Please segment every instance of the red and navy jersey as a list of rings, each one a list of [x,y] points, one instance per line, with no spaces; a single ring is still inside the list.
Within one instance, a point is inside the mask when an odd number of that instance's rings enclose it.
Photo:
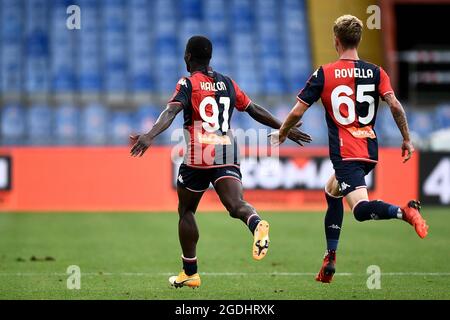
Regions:
[[[335,62],[319,67],[309,79],[304,89],[299,93],[297,98],[308,105],[314,104],[320,97],[326,112],[326,118],[328,129],[330,157],[332,161],[359,161],[378,162],[378,147],[377,136],[374,128],[380,96],[382,99],[386,94],[393,92],[388,75],[382,68],[373,64],[360,60],[341,59]]]
[[[205,72],[194,72],[188,77],[181,78],[172,97],[169,102],[178,102],[183,106],[185,135],[187,146],[187,150],[183,163],[193,167],[216,167],[230,165],[239,165],[239,151],[230,127],[230,122],[234,109],[245,111],[251,101],[247,96],[232,79],[219,73],[209,70]]]

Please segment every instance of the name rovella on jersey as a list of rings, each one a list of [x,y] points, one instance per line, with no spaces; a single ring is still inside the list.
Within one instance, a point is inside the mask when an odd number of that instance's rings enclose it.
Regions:
[[[345,78],[373,78],[373,72],[371,69],[353,68],[347,68],[343,69],[336,69],[334,70],[335,76],[336,79]]]
[[[298,100],[310,106],[320,99],[326,111],[327,123],[329,134],[329,147],[330,157],[333,162],[338,162],[342,160],[376,162],[378,161],[378,143],[374,127],[380,99],[389,93],[393,92],[389,77],[381,67],[362,60],[341,59],[322,66],[317,69],[297,96]]]

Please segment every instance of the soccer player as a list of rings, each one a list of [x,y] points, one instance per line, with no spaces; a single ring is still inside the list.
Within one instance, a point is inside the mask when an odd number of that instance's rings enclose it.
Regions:
[[[190,76],[181,78],[172,97],[151,130],[146,134],[131,137],[134,144],[131,150],[131,156],[142,156],[153,142],[154,138],[169,127],[177,114],[182,110],[184,115],[184,128],[187,147],[184,160],[179,169],[177,184],[179,222],[178,226],[182,255],[183,271],[168,280],[176,287],[186,286],[191,287],[198,287],[201,283],[197,268],[196,246],[199,238],[199,234],[194,215],[203,194],[212,183],[222,203],[232,217],[242,220],[254,235],[252,253],[254,259],[260,260],[266,255],[269,244],[269,223],[261,218],[253,207],[243,199],[243,192],[237,144],[230,129],[230,122],[233,111],[247,112],[253,119],[272,128],[279,129],[282,123],[270,114],[267,110],[253,102],[247,96],[232,79],[212,70],[209,65],[212,54],[212,44],[205,36],[194,36],[189,39],[186,46],[184,58]],[[287,134],[288,138],[301,145],[311,141],[311,137],[295,128],[291,128]]]
[[[380,97],[388,104],[403,139],[401,149],[404,163],[410,159],[414,151],[410,138],[406,116],[403,108],[392,90],[389,77],[381,67],[359,59],[357,48],[361,39],[363,24],[358,18],[350,15],[343,15],[334,22],[334,44],[339,57],[337,61],[319,67],[312,75],[304,88],[298,95],[298,101],[285,120],[278,133],[270,137],[275,144],[284,142],[291,129],[300,120],[307,109],[320,98],[326,111],[326,119],[329,135],[329,153],[335,172],[328,181],[325,188],[325,196],[328,206],[325,218],[325,233],[327,241],[327,248],[321,269],[315,279],[325,283],[331,282],[335,272],[336,252],[343,219],[343,198],[344,196],[357,221],[389,219],[402,219],[413,226],[419,237],[424,238],[427,234],[428,227],[420,212],[420,203],[414,199],[401,207],[378,200],[369,201],[365,180],[365,176],[373,170],[378,160],[378,144],[374,126]]]

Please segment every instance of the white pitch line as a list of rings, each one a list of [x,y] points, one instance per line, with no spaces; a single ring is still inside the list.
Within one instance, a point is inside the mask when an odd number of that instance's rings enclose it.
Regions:
[[[262,273],[231,272],[230,272],[204,272],[200,275],[209,276],[225,276],[223,277],[232,276],[292,276],[315,276],[317,273],[297,272],[284,272]],[[89,272],[85,273],[81,272],[81,276],[120,276],[141,277],[164,276],[174,275],[176,273],[164,272],[155,273],[135,272],[125,272],[113,273],[107,272],[95,273]],[[450,272],[388,272],[386,273],[381,273],[381,276],[450,276]],[[63,273],[44,273],[22,272],[16,273],[0,273],[0,276],[14,276],[18,277],[25,276],[23,277],[44,276],[66,276],[69,274]],[[337,276],[368,276],[364,273],[356,273],[340,272],[335,274]]]

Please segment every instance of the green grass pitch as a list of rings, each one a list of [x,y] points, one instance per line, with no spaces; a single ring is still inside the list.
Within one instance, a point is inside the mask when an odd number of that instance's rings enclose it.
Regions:
[[[177,215],[172,213],[151,213],[147,214],[117,213],[27,214],[0,213],[0,299],[450,299],[450,209],[425,209],[424,215],[430,226],[430,234],[426,240],[419,239],[411,227],[402,221],[374,221],[359,223],[346,212],[337,259],[337,274],[332,285],[314,282],[314,275],[319,269],[325,247],[323,232],[323,213],[261,213],[271,224],[271,245],[267,258],[258,262],[251,259],[251,236],[245,225],[223,213],[197,213],[201,239],[198,247],[199,269],[202,278],[202,287],[194,290],[189,288],[173,289],[168,282],[168,276],[181,270],[180,251],[177,235]],[[68,290],[66,269],[70,265],[78,265],[81,269],[81,290]],[[381,289],[368,290],[366,283],[368,265],[378,265],[381,269]]]

